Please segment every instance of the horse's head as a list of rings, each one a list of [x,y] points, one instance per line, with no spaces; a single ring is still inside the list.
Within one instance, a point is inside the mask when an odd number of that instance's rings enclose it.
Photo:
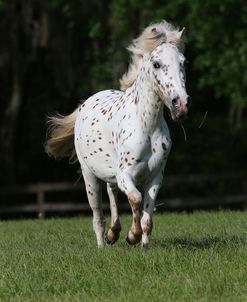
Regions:
[[[151,74],[153,75],[154,87],[155,91],[159,97],[164,103],[167,108],[169,109],[172,119],[176,121],[180,121],[184,119],[187,115],[189,104],[189,100],[188,95],[185,88],[185,70],[184,66],[185,58],[182,53],[176,45],[168,42],[164,42],[153,50],[150,57],[150,67],[152,71]]]
[[[128,48],[132,55],[132,61],[126,74],[125,73],[120,81],[121,89],[125,91],[134,83],[137,77],[141,64],[145,61],[148,65],[149,74],[151,77],[152,86],[155,92],[164,103],[169,110],[173,119],[174,120],[178,121],[186,117],[188,110],[188,96],[185,87],[185,76],[184,63],[185,59],[182,53],[184,46],[184,36],[183,38],[184,29],[180,31],[164,20],[159,23],[153,24],[147,27],[137,39],[134,39]]]

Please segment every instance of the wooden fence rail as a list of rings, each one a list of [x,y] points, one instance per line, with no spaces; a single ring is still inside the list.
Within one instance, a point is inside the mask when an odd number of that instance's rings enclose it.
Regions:
[[[164,209],[181,209],[186,208],[188,209],[229,205],[237,204],[242,208],[247,208],[247,175],[244,171],[237,173],[231,173],[219,175],[190,175],[168,176],[159,196],[157,202],[157,208]],[[88,211],[90,209],[85,196],[85,189],[83,183],[77,184],[69,182],[60,182],[58,183],[40,183],[23,186],[8,187],[0,188],[0,214],[23,213],[37,213],[39,217],[44,217],[45,213],[54,212]],[[209,183],[216,187],[220,183],[225,183],[226,187],[231,181],[235,181],[239,185],[238,194],[226,194],[206,196],[190,196],[189,192],[185,195],[176,196],[175,193],[180,186],[198,186],[202,187]],[[62,201],[64,197],[60,197],[59,202],[47,201],[47,194],[56,192],[62,194],[72,192],[84,192],[83,199],[80,195],[80,200],[70,200]],[[25,198],[19,203],[20,196],[27,196],[34,195],[31,202],[25,202]],[[119,205],[121,210],[129,209],[128,202],[121,202]],[[105,210],[110,208],[107,201],[102,205]],[[171,197],[166,196],[167,189],[173,192]],[[14,197],[15,203],[9,203],[8,200],[11,196]]]

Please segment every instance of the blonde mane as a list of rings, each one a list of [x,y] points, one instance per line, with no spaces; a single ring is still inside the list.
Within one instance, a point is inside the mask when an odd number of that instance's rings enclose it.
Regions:
[[[184,28],[180,31],[172,25],[164,20],[162,22],[149,25],[151,26],[146,27],[142,33],[138,38],[133,40],[131,44],[127,48],[131,54],[131,62],[129,66],[128,71],[121,77],[120,84],[121,90],[125,91],[128,88],[133,84],[137,76],[138,68],[142,61],[143,56],[146,54],[150,54],[155,48],[163,43],[170,43],[176,45],[180,51],[184,52],[184,41],[183,34]]]

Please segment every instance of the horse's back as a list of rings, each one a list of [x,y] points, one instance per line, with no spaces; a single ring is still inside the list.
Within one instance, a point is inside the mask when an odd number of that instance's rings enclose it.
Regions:
[[[118,90],[114,90],[110,89],[112,90],[105,90],[98,92],[90,97],[82,104],[81,109],[84,114],[88,113],[96,113],[100,109],[102,109],[107,105],[114,102],[115,101],[121,96],[125,93],[123,92]],[[91,109],[96,109],[91,112],[90,108]],[[88,111],[89,109],[90,111],[90,112]]]

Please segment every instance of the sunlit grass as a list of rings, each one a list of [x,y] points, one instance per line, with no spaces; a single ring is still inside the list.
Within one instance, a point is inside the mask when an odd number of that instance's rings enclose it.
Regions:
[[[123,233],[118,243],[113,246],[107,246],[102,250],[97,249],[92,228],[91,217],[68,219],[0,222],[0,301],[247,301],[247,213],[241,212],[225,212],[213,213],[199,212],[192,214],[168,214],[155,216],[155,222],[150,250],[146,253],[142,252],[139,247],[128,247],[124,239],[131,222],[131,216],[122,217]]]

